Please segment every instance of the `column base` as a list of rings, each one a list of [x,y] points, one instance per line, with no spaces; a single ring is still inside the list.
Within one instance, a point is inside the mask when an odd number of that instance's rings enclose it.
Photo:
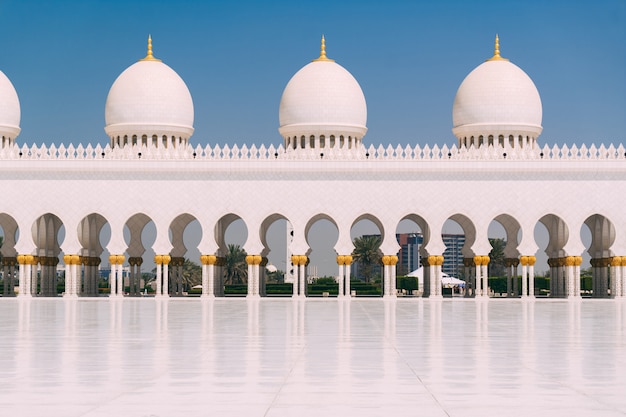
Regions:
[[[261,298],[259,294],[247,294],[246,297],[248,299],[259,299]]]
[[[22,299],[25,298],[33,298],[32,294],[28,294],[24,293],[25,294],[19,293],[14,297]]]
[[[202,294],[200,298],[203,300],[212,300],[216,298],[217,297],[213,294]]]

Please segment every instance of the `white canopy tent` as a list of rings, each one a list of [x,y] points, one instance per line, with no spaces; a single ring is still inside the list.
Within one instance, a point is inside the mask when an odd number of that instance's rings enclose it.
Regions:
[[[459,279],[451,276],[443,272],[442,273],[442,286],[448,288],[456,287],[460,287],[465,288],[465,281]],[[418,277],[419,288],[423,290],[424,280],[424,267],[420,267],[407,275],[407,276],[414,277]]]

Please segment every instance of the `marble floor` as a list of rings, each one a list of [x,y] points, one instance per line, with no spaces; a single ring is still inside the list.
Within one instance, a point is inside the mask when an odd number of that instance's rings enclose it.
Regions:
[[[259,299],[219,299],[207,302],[196,298],[160,300],[148,299],[0,299],[0,416],[298,416],[603,416],[626,416],[626,300],[537,300],[532,302],[502,299],[483,301],[452,299],[433,301],[426,299],[354,299],[346,302],[333,299]]]

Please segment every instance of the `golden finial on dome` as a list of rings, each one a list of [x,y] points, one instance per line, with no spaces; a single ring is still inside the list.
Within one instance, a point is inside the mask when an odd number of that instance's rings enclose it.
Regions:
[[[496,33],[494,52],[494,56],[486,61],[509,61],[508,59],[501,57],[500,52],[499,38],[497,34]]]
[[[334,62],[334,60],[327,58],[326,54],[325,39],[324,35],[322,35],[321,42],[321,49],[319,58],[313,60],[313,62],[323,61],[330,62]]]
[[[140,60],[141,61],[150,61],[161,62],[161,60],[156,58],[153,56],[152,47],[152,42],[151,35],[149,35],[148,38],[148,46],[147,53],[146,57]]]

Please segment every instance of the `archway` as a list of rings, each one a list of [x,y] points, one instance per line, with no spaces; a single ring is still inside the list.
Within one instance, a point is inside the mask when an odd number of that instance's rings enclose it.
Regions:
[[[193,287],[201,284],[202,278],[202,274],[200,265],[190,259],[190,257],[185,257],[189,251],[188,247],[195,248],[194,259],[199,259],[200,255],[197,248],[202,238],[202,228],[196,218],[189,214],[185,213],[176,217],[169,226],[169,237],[173,247],[170,253],[171,258],[169,271],[170,275],[168,291],[170,295],[181,296],[188,293]]]
[[[522,237],[521,232],[521,227],[518,221],[510,215],[506,214],[502,214],[494,218],[490,224],[488,230],[488,238],[492,248],[489,254],[490,259],[489,264],[489,276],[492,277],[491,289],[496,293],[510,297],[516,297],[522,294],[528,294],[528,282],[524,280],[521,286],[518,277],[518,267],[520,263],[520,254],[518,248],[519,243]],[[534,289],[534,284],[529,287]]]
[[[5,213],[0,213],[0,259],[2,266],[1,275],[2,273],[2,287],[3,285],[2,295],[5,297],[16,295],[14,289],[18,279],[18,272],[17,253],[15,246],[19,232],[16,221],[9,215]]]
[[[339,294],[339,286],[333,283],[337,274],[337,253],[335,249],[339,236],[339,229],[335,220],[327,214],[318,214],[310,219],[305,228],[305,238],[309,248],[306,254],[307,258],[306,264],[302,265],[294,265],[293,262],[291,267],[296,277],[300,269],[300,295],[304,295],[307,287],[305,284],[313,280],[313,276],[320,286],[312,295],[323,295],[324,291],[331,295]]]
[[[61,254],[60,243],[64,240],[65,234],[62,221],[55,215],[51,213],[46,213],[38,218],[34,223],[32,227],[32,234],[36,247],[36,256],[37,261],[40,266],[40,274],[37,280],[36,274],[31,282],[33,294],[37,293],[43,296],[57,296],[60,289],[57,288],[58,279],[57,270],[57,266],[59,262],[59,255]],[[37,287],[37,281],[39,281],[39,285]]]
[[[78,226],[77,235],[82,248],[80,252],[82,268],[82,273],[78,273],[77,277],[79,284],[77,287],[77,294],[81,294],[87,296],[98,296],[99,290],[100,267],[104,250],[111,236],[110,227],[106,219],[101,215],[96,213],[92,213],[81,220]],[[82,287],[80,284],[80,278],[82,276]]]
[[[129,270],[124,273],[128,278],[130,295],[137,295],[143,291],[148,291],[153,292],[156,288],[156,273],[152,272],[145,275],[142,272],[142,266],[147,259],[149,265],[154,265],[153,261],[155,254],[152,247],[156,239],[157,232],[155,224],[150,217],[142,213],[137,213],[127,220],[124,227],[124,238],[127,245],[126,253],[128,257]]]
[[[548,214],[540,218],[535,228],[534,233],[535,239],[539,247],[545,247],[544,251],[547,259],[541,258],[542,263],[537,266],[540,268],[546,263],[549,270],[548,274],[550,278],[550,287],[549,291],[550,297],[566,297],[568,293],[566,271],[566,253],[564,248],[569,238],[569,231],[565,222],[559,216],[552,214]],[[547,241],[541,238],[547,235]]]
[[[241,217],[233,213],[229,213],[218,220],[215,229],[215,235],[218,246],[217,255],[220,259],[215,275],[215,295],[222,295],[245,296],[248,292],[248,270],[246,260],[246,253],[244,246],[248,237],[248,231],[247,226]]]
[[[475,255],[472,247],[476,239],[476,229],[472,221],[465,215],[457,213],[446,220],[441,231],[442,240],[446,248],[443,254],[443,263],[441,267],[442,275],[447,275],[465,281],[465,295],[469,297],[472,295],[487,295],[486,275],[484,278],[482,288],[480,278],[484,275],[481,270],[479,265],[475,265]],[[431,280],[425,278],[425,288]]]
[[[581,228],[581,237],[583,241],[586,234],[584,229],[587,228],[590,235],[590,241],[587,252],[591,258],[589,262],[591,267],[591,282],[587,284],[587,278],[583,278],[581,284],[582,291],[591,291],[592,297],[597,298],[606,298],[615,294],[615,286],[616,282],[611,273],[611,262],[614,254],[611,248],[615,240],[616,234],[615,228],[612,222],[607,218],[600,214],[594,214],[587,218]]]
[[[264,220],[261,225],[259,235],[264,248],[261,253],[262,259],[260,271],[261,278],[260,281],[261,286],[260,291],[260,295],[289,295],[293,294],[293,288],[288,284],[293,284],[294,280],[293,269],[291,265],[291,254],[290,245],[293,239],[293,229],[292,225],[286,217],[281,214],[275,213]]]
[[[411,214],[404,217],[398,224],[396,228],[396,239],[400,247],[398,254],[398,262],[396,265],[396,288],[399,295],[423,295],[424,289],[424,268],[421,261],[429,256],[424,249],[427,244],[430,237],[429,227],[423,218],[415,214]]]
[[[380,220],[370,214],[363,214],[352,223],[350,234],[354,247],[352,254],[353,258],[353,276],[356,281],[353,287],[356,294],[365,295],[382,295],[382,291],[381,284],[383,272],[381,265],[382,252],[380,251],[380,247],[385,238],[384,229]],[[359,284],[358,281],[372,285],[372,288],[367,288]]]

